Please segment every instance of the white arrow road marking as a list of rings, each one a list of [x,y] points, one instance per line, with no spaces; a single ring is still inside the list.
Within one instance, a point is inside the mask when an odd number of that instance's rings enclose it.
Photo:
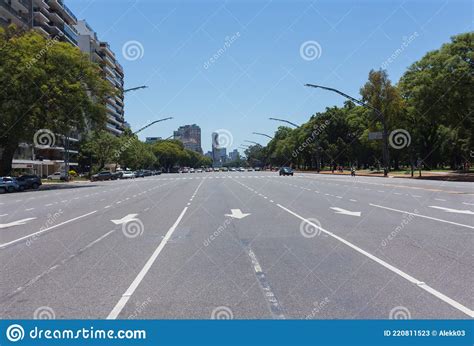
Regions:
[[[231,209],[231,214],[225,214],[225,216],[227,216],[238,219],[241,219],[252,214],[248,213],[241,213],[243,212],[239,209]]]
[[[346,210],[341,208],[336,207],[332,207],[329,209],[332,209],[336,211],[336,214],[340,214],[354,216],[360,217],[361,216],[361,212],[354,212]]]
[[[139,214],[129,214],[127,215],[121,219],[116,220],[112,220],[110,221],[117,225],[120,224],[126,223],[130,221],[135,219],[135,217]]]
[[[445,212],[454,213],[463,214],[474,215],[474,212],[469,210],[460,210],[443,207],[435,206],[429,206],[429,207],[437,209],[444,210]]]
[[[29,221],[36,219],[36,217],[32,217],[34,218],[27,218],[23,219],[8,223],[4,224],[0,224],[0,229],[7,228],[15,226],[22,225],[28,222]]]

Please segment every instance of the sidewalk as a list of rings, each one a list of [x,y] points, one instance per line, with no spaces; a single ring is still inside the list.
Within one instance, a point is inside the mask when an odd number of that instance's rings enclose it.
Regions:
[[[422,171],[422,175],[423,176],[419,177],[419,171],[414,171],[414,177],[412,178],[410,174],[400,173],[398,172],[394,173],[390,172],[387,178],[403,178],[414,179],[428,180],[451,181],[455,181],[474,182],[474,173],[442,172],[436,172]],[[356,176],[379,177],[384,177],[383,172],[373,172],[365,170],[356,171]],[[319,174],[335,175],[350,175],[350,171],[347,170],[342,172],[322,171]],[[295,171],[301,173],[307,173],[318,174],[317,171]]]

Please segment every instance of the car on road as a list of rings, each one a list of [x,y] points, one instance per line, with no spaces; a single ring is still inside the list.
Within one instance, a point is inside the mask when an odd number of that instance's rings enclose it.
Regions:
[[[9,177],[1,177],[0,180],[0,193],[10,192],[21,191],[23,190],[21,186],[20,186],[15,178]]]
[[[219,168],[218,167],[214,167],[216,168],[213,168],[213,172],[219,172]]]
[[[135,171],[135,173],[134,173],[136,178],[140,178],[138,177],[144,178],[145,176],[143,171],[141,170],[137,170],[139,171]]]
[[[221,170],[223,172],[228,172],[228,168],[226,167],[222,167]]]
[[[198,173],[202,173],[203,171],[204,170],[200,168],[195,171]]]
[[[241,172],[245,172],[245,168],[241,167],[237,169],[239,170],[237,171]]]
[[[195,169],[194,168],[190,168],[189,173],[195,173]]]
[[[279,175],[282,176],[282,175],[285,176],[289,175],[293,176],[293,172],[292,168],[288,167],[281,167],[279,171]]]
[[[257,171],[261,171],[261,168],[259,167],[255,167],[255,169],[253,170]]]
[[[50,180],[66,180],[66,176],[64,172],[56,172],[52,174],[47,176],[47,179]]]
[[[233,167],[231,168],[230,169],[231,172],[236,172],[236,168]]]
[[[109,171],[103,171],[93,175],[91,177],[91,181],[99,181],[112,180],[113,178],[113,174]]]
[[[211,172],[212,171],[211,168],[207,168],[206,167],[205,172]]]
[[[135,176],[134,172],[130,171],[122,171],[121,174],[120,179],[134,179],[135,177]]]
[[[24,189],[38,189],[42,184],[41,179],[39,176],[35,175],[22,175],[16,179],[19,185],[24,187]]]

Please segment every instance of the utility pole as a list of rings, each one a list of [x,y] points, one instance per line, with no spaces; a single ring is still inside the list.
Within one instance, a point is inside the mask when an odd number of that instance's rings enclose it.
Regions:
[[[383,154],[384,176],[386,177],[388,176],[389,166],[390,158],[389,160],[388,139],[388,131],[385,117],[381,111],[374,107],[362,101],[352,97],[336,89],[328,87],[318,85],[310,84],[305,84],[305,86],[314,88],[318,88],[334,92],[342,96],[359,105],[369,109],[373,110],[381,122],[383,127],[382,135],[383,145]]]

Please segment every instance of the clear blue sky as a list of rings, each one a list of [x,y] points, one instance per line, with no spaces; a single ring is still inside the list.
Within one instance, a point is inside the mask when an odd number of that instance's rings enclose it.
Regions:
[[[98,34],[101,40],[108,41],[124,67],[127,87],[146,84],[150,88],[126,94],[126,119],[135,130],[148,122],[162,117],[173,116],[173,120],[158,124],[143,132],[140,137],[151,136],[169,137],[180,125],[196,123],[201,127],[204,151],[211,149],[211,133],[218,129],[227,129],[232,135],[234,148],[249,140],[266,144],[266,138],[252,135],[252,131],[272,134],[280,124],[269,120],[269,116],[286,118],[302,124],[314,113],[333,105],[341,105],[344,100],[340,97],[323,91],[303,87],[303,83],[317,83],[335,87],[355,96],[359,96],[359,89],[365,82],[370,69],[378,69],[394,54],[394,59],[386,67],[393,82],[397,82],[406,67],[430,50],[437,49],[453,35],[472,30],[473,1],[386,1],[382,0],[362,1],[203,1],[117,0],[65,0],[67,4],[80,19],[86,19]],[[121,49],[129,41],[138,41],[143,47],[143,56],[136,60],[126,60]],[[301,54],[301,45],[308,41],[317,41],[316,56]],[[403,47],[403,43],[412,35],[418,35]],[[209,61],[216,54],[217,60]]]

